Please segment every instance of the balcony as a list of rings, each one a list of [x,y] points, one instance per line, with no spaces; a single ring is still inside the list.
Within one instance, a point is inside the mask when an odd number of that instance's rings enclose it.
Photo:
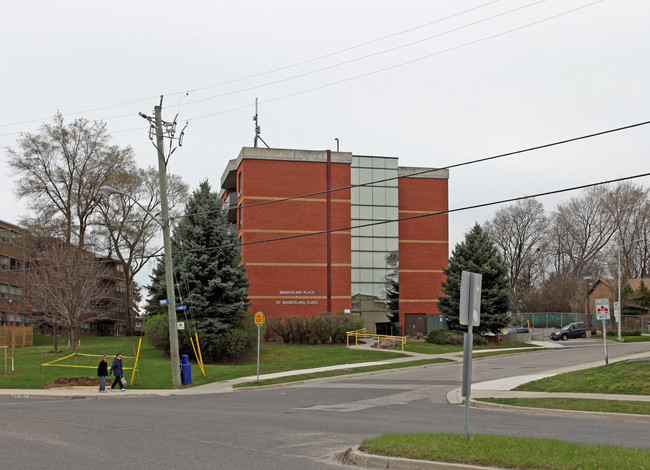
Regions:
[[[231,192],[227,194],[223,204],[223,208],[227,213],[227,217],[229,222],[236,222],[237,218],[237,214],[238,202],[237,204],[238,197],[238,193],[234,192]]]

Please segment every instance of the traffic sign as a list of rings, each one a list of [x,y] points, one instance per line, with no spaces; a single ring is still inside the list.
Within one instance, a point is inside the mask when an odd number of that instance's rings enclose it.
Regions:
[[[183,310],[187,310],[187,305],[179,305],[175,307],[175,310],[179,311]]]
[[[160,300],[160,304],[162,305],[165,304],[169,304],[169,300],[167,299],[162,299],[164,300]]]
[[[185,328],[184,322],[177,322],[177,330],[184,330]]]
[[[600,299],[595,299],[595,303],[597,315],[598,320],[610,320],[609,299],[605,298]]]
[[[264,313],[262,312],[259,312],[255,313],[255,324],[258,325],[263,325],[264,323]]]
[[[480,326],[480,307],[481,303],[482,275],[462,270],[460,297],[459,323],[462,325],[470,325],[470,319],[472,326]]]

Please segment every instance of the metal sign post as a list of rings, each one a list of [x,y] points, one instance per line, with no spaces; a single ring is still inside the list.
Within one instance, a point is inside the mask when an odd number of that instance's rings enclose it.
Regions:
[[[461,281],[459,321],[460,325],[468,325],[468,332],[464,334],[463,374],[462,387],[462,396],[465,397],[464,429],[463,438],[468,438],[469,407],[471,391],[471,376],[473,344],[473,325],[480,325],[480,307],[482,276],[479,274],[463,271]]]
[[[610,320],[609,302],[609,298],[595,299],[596,310],[597,314],[597,319],[602,320],[603,334],[604,351],[605,357],[605,364],[608,365],[607,335],[606,324],[606,320]]]
[[[261,328],[264,323],[264,312],[256,312],[255,315],[255,323],[258,327],[257,350],[257,377],[256,381],[259,382],[260,357],[260,346]]]
[[[618,340],[621,341],[621,317],[620,306],[620,302],[616,301],[614,301],[614,311],[615,321],[617,322]]]

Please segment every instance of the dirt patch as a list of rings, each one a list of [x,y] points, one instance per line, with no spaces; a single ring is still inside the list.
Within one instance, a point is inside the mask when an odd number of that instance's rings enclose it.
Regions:
[[[96,378],[88,377],[61,377],[52,381],[44,386],[43,388],[47,389],[58,388],[67,388],[81,386],[99,386],[100,380]]]
[[[2,374],[2,376],[8,376],[15,375],[19,373],[20,373],[20,371],[14,370],[13,371],[9,371],[5,373]]]
[[[352,459],[351,454],[353,449],[352,448],[348,448],[348,449],[335,455],[334,459],[342,464],[347,465],[355,465],[355,461]]]

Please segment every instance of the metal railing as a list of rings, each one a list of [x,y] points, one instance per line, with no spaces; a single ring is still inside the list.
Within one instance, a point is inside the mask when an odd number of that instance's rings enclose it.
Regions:
[[[346,332],[346,346],[350,348],[350,338],[354,336],[355,344],[355,349],[357,349],[358,345],[359,338],[365,339],[369,338],[377,340],[377,349],[379,350],[381,347],[381,339],[387,339],[401,343],[401,347],[402,353],[404,350],[404,345],[406,342],[407,338],[402,336],[398,336],[386,335],[367,333],[366,327],[362,329]]]

